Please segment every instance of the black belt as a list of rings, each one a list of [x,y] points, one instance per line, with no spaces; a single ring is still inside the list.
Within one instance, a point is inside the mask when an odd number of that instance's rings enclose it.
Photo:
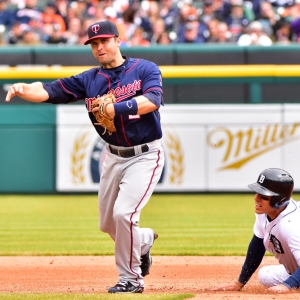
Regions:
[[[112,153],[121,157],[126,158],[132,157],[136,155],[135,150],[133,147],[131,147],[127,149],[119,149],[112,147],[114,146],[109,145],[110,151]],[[141,146],[141,149],[142,153],[148,152],[149,150],[149,148],[147,144],[145,144]]]

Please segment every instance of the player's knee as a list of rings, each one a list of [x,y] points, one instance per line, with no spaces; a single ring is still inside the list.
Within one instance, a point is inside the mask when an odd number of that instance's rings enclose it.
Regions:
[[[124,223],[129,222],[130,216],[124,213],[124,211],[118,210],[115,209],[114,211],[114,215],[113,215],[115,223],[116,224]]]
[[[105,233],[110,233],[112,229],[110,225],[109,227],[109,224],[100,222],[99,227],[100,230]]]
[[[259,270],[258,275],[259,282],[263,285],[267,287],[270,287],[276,285],[275,283],[274,285],[274,280],[272,270],[270,266],[264,266]]]

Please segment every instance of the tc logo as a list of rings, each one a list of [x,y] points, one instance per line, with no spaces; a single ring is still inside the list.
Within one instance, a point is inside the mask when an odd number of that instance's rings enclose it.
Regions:
[[[92,32],[96,33],[100,30],[100,26],[97,24],[95,25],[93,25],[91,29],[92,31]]]
[[[259,179],[259,183],[263,183],[265,178],[264,174],[263,176],[262,174]]]

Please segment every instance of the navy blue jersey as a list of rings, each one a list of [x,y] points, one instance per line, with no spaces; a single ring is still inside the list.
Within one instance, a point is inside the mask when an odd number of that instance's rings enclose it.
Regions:
[[[109,135],[102,126],[93,124],[97,122],[91,111],[92,107],[92,101],[95,97],[110,93],[114,94],[117,102],[126,101],[140,95],[144,95],[159,107],[163,104],[162,95],[162,80],[161,73],[157,65],[147,60],[130,58],[126,58],[125,62],[120,66],[110,69],[104,69],[103,67],[93,68],[70,78],[59,79],[51,83],[43,83],[44,87],[49,95],[49,99],[45,102],[57,104],[68,103],[80,100],[85,100],[86,107],[91,121],[99,135],[107,142],[113,145],[129,147],[153,141],[162,137],[162,133],[160,121],[160,115],[158,110],[142,115],[124,115],[116,116],[114,120],[117,131]]]

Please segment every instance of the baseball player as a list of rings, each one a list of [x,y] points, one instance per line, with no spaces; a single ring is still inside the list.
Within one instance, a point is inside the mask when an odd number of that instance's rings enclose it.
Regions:
[[[262,267],[258,273],[258,280],[271,291],[280,293],[289,291],[291,289],[299,289],[300,283],[300,203],[291,198],[294,186],[294,182],[292,176],[284,170],[276,168],[270,168],[261,172],[256,183],[248,185],[249,188],[256,192],[254,199],[255,205],[256,220],[254,226],[254,235],[249,245],[245,261],[238,279],[235,283],[224,287],[212,289],[215,290],[238,291],[242,289],[259,266],[262,260],[266,250],[275,255],[278,260],[279,264]]]
[[[139,228],[139,223],[141,211],[150,198],[161,175],[164,163],[164,153],[161,143],[162,133],[159,110],[160,106],[163,102],[162,77],[158,66],[150,61],[122,56],[120,50],[121,40],[116,26],[108,21],[102,21],[91,25],[88,30],[88,39],[84,45],[90,44],[92,52],[95,58],[101,65],[69,78],[60,79],[50,83],[34,82],[30,84],[20,83],[13,84],[7,94],[6,101],[10,101],[12,97],[17,96],[32,102],[43,102],[57,104],[67,103],[85,99],[85,104],[91,121],[100,137],[106,142],[106,157],[103,163],[98,196],[100,219],[100,229],[109,234],[115,243],[115,261],[119,274],[119,282],[107,291],[111,293],[142,293],[144,289],[144,278],[149,272],[152,261],[149,251],[158,235],[150,228]],[[104,114],[114,123],[115,131],[109,131],[96,121],[97,114]],[[93,108],[94,101],[107,93],[115,96],[116,102]]]

